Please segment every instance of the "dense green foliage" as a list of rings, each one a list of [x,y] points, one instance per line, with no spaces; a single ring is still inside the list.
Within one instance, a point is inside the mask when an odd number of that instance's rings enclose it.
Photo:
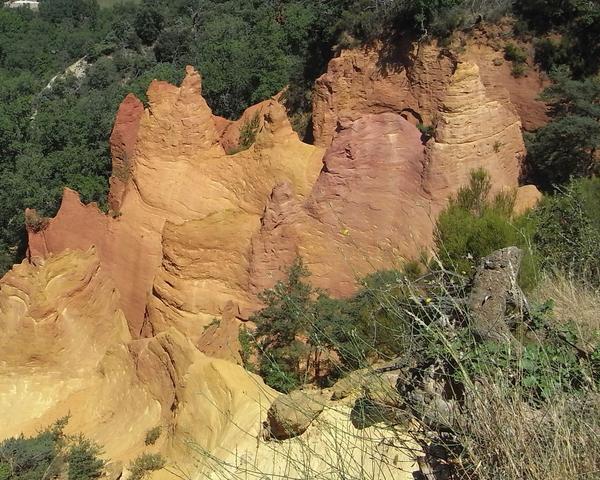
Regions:
[[[412,326],[411,312],[430,302],[425,293],[416,299],[406,287],[407,274],[397,271],[381,271],[365,277],[357,294],[347,299],[333,299],[324,292],[312,287],[307,280],[310,274],[299,258],[290,266],[286,280],[278,282],[274,287],[262,293],[261,299],[266,306],[251,318],[257,329],[252,333],[245,329],[240,330],[241,355],[247,368],[258,371],[269,385],[284,392],[289,391],[308,381],[327,382],[347,371],[366,366],[378,359],[390,359],[401,353],[405,354],[412,348],[408,341]],[[258,362],[258,369],[253,365],[255,357]],[[334,351],[335,360],[328,354]],[[400,310],[406,314],[399,317]]]
[[[6,439],[0,443],[0,480],[31,480],[65,478],[69,480],[93,480],[101,476],[105,463],[99,456],[102,452],[99,446],[82,436],[70,437],[62,433],[69,418],[63,418],[33,437],[27,438],[23,436]]]
[[[578,81],[571,78],[567,68],[555,69],[551,76],[554,83],[544,91],[541,96],[551,107],[552,121],[527,138],[528,156],[532,177],[545,188],[564,183],[574,176],[579,177],[588,176],[597,173],[598,151],[600,144],[600,80],[596,77],[591,77]]]
[[[510,246],[520,246],[525,252],[519,283],[525,288],[530,288],[535,283],[536,263],[531,243],[534,226],[529,216],[513,216],[514,195],[510,193],[500,193],[491,198],[490,191],[492,186],[489,175],[484,170],[478,170],[471,173],[470,185],[460,189],[456,197],[451,200],[449,205],[439,216],[434,234],[440,260],[445,268],[470,276],[482,258],[496,250]]]
[[[555,66],[562,65],[569,66],[578,77],[596,73],[599,69],[600,47],[597,40],[600,35],[600,2],[593,0],[522,0],[514,3],[516,12],[523,19],[524,29],[530,29],[537,40],[538,44],[537,60],[548,70]]]
[[[595,178],[578,180],[568,185],[552,196],[547,196],[534,214],[537,226],[534,238],[536,248],[540,253],[539,258],[547,269],[559,268],[580,279],[585,279],[596,285],[600,285],[600,180]]]

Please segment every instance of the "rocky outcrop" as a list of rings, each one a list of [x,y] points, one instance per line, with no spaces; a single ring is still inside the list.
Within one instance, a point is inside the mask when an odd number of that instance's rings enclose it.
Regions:
[[[473,63],[459,63],[450,79],[446,94],[438,112],[433,142],[428,143],[428,169],[426,173],[425,188],[432,196],[434,216],[445,206],[448,198],[456,193],[460,187],[468,183],[471,171],[481,168],[486,169],[492,180],[493,190],[517,188],[522,158],[526,154],[521,132],[521,123],[514,109],[489,97],[481,80],[479,68]]]
[[[526,304],[524,298],[517,281],[523,255],[522,251],[516,247],[509,247],[494,252],[482,260],[476,272],[468,303],[472,319],[472,325],[474,333],[479,339],[503,342],[511,341],[512,337],[507,319],[515,315],[511,315],[510,310],[520,319],[524,316]]]
[[[120,107],[111,139],[113,159],[109,214],[102,213],[95,204],[83,205],[76,192],[66,189],[57,216],[29,229],[29,258],[0,281],[0,413],[1,436],[30,432],[71,411],[73,431],[82,431],[104,445],[111,459],[126,462],[141,451],[146,430],[161,424],[164,433],[155,448],[172,459],[189,465],[189,451],[183,449],[190,439],[217,459],[230,459],[229,467],[245,464],[231,453],[258,451],[254,465],[273,466],[272,453],[280,447],[257,446],[259,418],[264,419],[274,393],[253,376],[224,359],[238,361],[237,329],[260,304],[256,295],[282,277],[284,268],[300,254],[313,273],[312,282],[338,296],[354,292],[358,278],[375,270],[393,268],[431,249],[435,217],[475,168],[488,169],[495,189],[517,189],[520,163],[524,150],[519,117],[510,99],[490,84],[477,59],[457,58],[435,45],[419,45],[392,52],[353,50],[335,59],[316,87],[314,121],[317,146],[303,144],[291,128],[284,108],[275,97],[249,109],[235,122],[214,116],[201,95],[201,77],[190,67],[180,87],[155,81],[148,90],[148,107],[129,95]],[[294,424],[295,435],[318,447],[328,440],[309,425],[324,419],[342,423],[349,439],[359,436],[348,420],[326,406],[319,415],[316,408]],[[517,191],[519,209],[535,203],[536,192],[530,189]],[[252,145],[239,152],[241,132],[250,121],[253,126]],[[360,438],[380,442],[382,436],[371,426],[361,425]],[[372,403],[382,403],[380,393],[372,388],[366,398]],[[431,126],[429,140],[415,125]],[[319,471],[327,468],[327,459],[316,459]],[[301,442],[291,449],[302,459]],[[277,454],[287,459],[290,450],[280,449]]]
[[[270,407],[267,416],[267,429],[266,436],[272,438],[279,440],[283,440],[299,436],[307,430],[311,423],[324,409],[326,405],[326,399],[320,392],[316,392],[296,390],[288,394],[277,397]]]
[[[155,447],[168,455],[170,461],[184,467],[192,464],[186,444],[190,441],[221,456],[228,452],[218,450],[221,444],[233,445],[230,439],[237,438],[239,446],[252,445],[258,432],[257,418],[264,417],[273,394],[259,379],[233,364],[204,356],[179,332],[172,328],[150,339],[132,340],[123,313],[119,308],[119,296],[96,251],[91,249],[87,251],[67,251],[50,257],[39,267],[25,263],[16,267],[0,281],[0,319],[2,358],[0,365],[0,437],[32,433],[66,415],[70,415],[69,432],[83,432],[103,445],[107,457],[114,461],[128,462],[146,448],[144,442],[146,432],[157,425],[163,426],[163,434]],[[173,478],[163,472],[163,478]]]
[[[66,248],[86,249],[95,244],[105,269],[111,274],[121,295],[121,307],[126,315],[133,335],[138,336],[143,329],[156,332],[168,325],[177,325],[197,339],[200,330],[223,312],[225,305],[233,299],[247,309],[249,280],[246,266],[251,234],[259,229],[261,215],[273,186],[283,181],[289,182],[297,196],[307,195],[321,168],[322,150],[301,143],[289,124],[284,108],[274,100],[263,102],[260,108],[260,127],[255,144],[249,149],[236,155],[227,155],[221,144],[222,132],[218,131],[212,113],[202,97],[200,75],[188,68],[188,74],[180,88],[161,82],[153,82],[148,90],[149,108],[142,112],[140,102],[130,95],[121,106],[111,140],[114,162],[111,184],[111,216],[105,216],[93,205],[83,206],[74,192],[66,191],[58,214],[42,232],[30,232],[29,256],[34,262]],[[181,317],[190,320],[188,328],[182,328]],[[201,284],[209,288],[201,294],[196,288]],[[180,301],[181,296],[192,300],[185,304]],[[148,322],[157,324],[152,330]]]
[[[325,155],[323,170],[306,202],[296,200],[287,186],[281,184],[274,191],[264,216],[260,232],[253,240],[253,270],[254,288],[259,292],[281,276],[281,265],[288,265],[297,254],[302,255],[312,273],[312,281],[338,295],[350,294],[356,287],[356,277],[378,268],[385,268],[397,261],[399,256],[412,257],[431,242],[432,220],[429,210],[429,195],[424,191],[423,180],[426,160],[419,130],[397,114],[366,115],[342,129]],[[336,278],[332,282],[331,271],[336,271]]]
[[[253,238],[253,288],[259,292],[281,277],[281,265],[289,265],[296,255],[302,255],[313,275],[311,281],[337,295],[348,295],[355,289],[356,278],[378,269],[385,269],[400,262],[415,258],[432,247],[435,218],[459,188],[468,183],[471,171],[483,167],[490,174],[494,191],[517,189],[521,162],[525,152],[519,118],[511,106],[489,97],[476,64],[459,62],[447,81],[444,96],[437,101],[436,126],[429,141],[423,146],[421,132],[400,113],[363,114],[358,120],[338,119],[337,133],[324,158],[324,167],[308,198],[304,202],[297,200],[287,186],[281,184],[274,190],[262,220],[261,232]],[[532,204],[525,197],[532,193],[528,190],[526,195],[517,194],[520,209]],[[331,281],[331,271],[336,271],[335,281]]]
[[[313,134],[317,145],[326,147],[330,145],[339,126],[358,119],[364,115],[391,112],[402,115],[413,124],[432,125],[434,114],[443,97],[445,89],[454,70],[454,59],[434,45],[419,45],[415,43],[404,42],[395,48],[378,45],[369,48],[346,50],[330,61],[327,72],[316,81],[313,99]]]
[[[136,98],[128,95],[120,108],[110,142],[114,160],[110,197],[111,215],[103,215],[94,205],[83,206],[74,191],[65,191],[62,208],[45,229],[30,232],[30,258],[33,263],[67,248],[86,249],[96,245],[103,266],[118,287],[120,301],[133,337],[151,335],[174,326],[198,343],[217,345],[219,341],[205,337],[206,329],[228,311],[235,312],[226,330],[233,333],[236,319],[245,320],[258,305],[256,294],[282,277],[284,268],[301,254],[313,273],[313,283],[337,295],[349,295],[356,287],[356,278],[420,255],[431,247],[434,218],[476,167],[489,170],[495,189],[517,188],[520,160],[524,152],[518,116],[510,104],[490,97],[476,64],[453,60],[434,45],[422,45],[412,54],[410,68],[376,63],[377,51],[354,51],[341,56],[319,84],[332,91],[327,101],[339,106],[320,114],[316,100],[315,123],[326,127],[335,116],[337,133],[327,151],[300,142],[289,123],[283,106],[274,98],[248,109],[237,123],[213,116],[201,94],[201,77],[191,68],[180,88],[161,82],[153,82],[148,92],[149,108],[145,110]],[[412,115],[419,110],[436,122],[432,139],[425,145]],[[226,151],[238,147],[240,130],[252,121],[256,140],[248,149],[230,156]],[[382,85],[376,101],[360,93],[369,82]],[[354,67],[340,77],[336,65],[343,69],[349,57]],[[396,89],[399,76],[405,79],[405,90]],[[361,99],[360,108],[353,108],[354,99]],[[235,348],[230,348],[230,358],[236,358]]]
[[[547,106],[537,98],[547,82],[535,68],[530,68],[526,76],[516,78],[511,73],[511,63],[504,60],[502,36],[497,40],[490,40],[490,33],[476,31],[466,38],[455,39],[457,43],[442,47],[435,42],[427,44],[412,42],[407,38],[395,46],[382,45],[342,51],[339,56],[330,61],[327,72],[317,80],[313,97],[313,132],[316,144],[325,147],[330,145],[340,125],[357,119],[366,114],[389,112],[400,114],[414,124],[420,123],[425,126],[435,125],[439,111],[457,64],[466,63],[477,65],[481,74],[481,81],[485,87],[488,97],[517,112],[524,129],[533,130],[548,122]]]

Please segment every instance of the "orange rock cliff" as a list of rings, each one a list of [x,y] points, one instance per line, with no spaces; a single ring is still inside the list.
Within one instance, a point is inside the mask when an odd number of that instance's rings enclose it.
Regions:
[[[183,457],[181,445],[188,434],[213,449],[236,436],[234,429],[223,424],[210,402],[229,405],[249,432],[274,393],[230,361],[238,358],[236,343],[238,327],[259,305],[256,294],[274,284],[297,255],[302,256],[312,273],[312,282],[336,295],[349,295],[356,287],[356,279],[377,269],[389,268],[432,248],[434,220],[452,195],[468,181],[471,170],[482,167],[490,173],[495,190],[516,189],[518,210],[525,210],[540,198],[535,186],[519,187],[520,166],[525,153],[522,127],[543,124],[546,109],[536,98],[538,90],[527,96],[504,73],[507,67],[494,62],[494,50],[469,46],[458,58],[431,44],[406,50],[393,64],[383,62],[381,49],[350,50],[331,61],[327,72],[317,82],[314,95],[314,146],[301,142],[289,123],[284,106],[275,97],[250,108],[236,123],[214,116],[201,94],[201,76],[190,66],[180,88],[157,80],[149,86],[147,107],[130,94],[119,108],[111,138],[113,173],[110,180],[109,215],[92,205],[82,205],[77,193],[66,188],[59,212],[42,231],[29,231],[29,257],[0,280],[0,328],[7,333],[0,341],[3,353],[0,366],[0,408],[8,420],[0,429],[3,436],[31,430],[71,411],[74,427],[101,441],[112,458],[129,459],[143,447],[143,432],[157,424],[170,425],[170,440],[156,446],[176,458]],[[255,143],[245,151],[228,154],[236,145],[240,127],[256,115],[260,119]],[[434,126],[432,138],[424,144],[417,123]],[[200,421],[210,437],[191,430]],[[128,426],[141,410],[146,413],[135,427]],[[209,399],[194,398],[193,389],[205,392]],[[137,436],[118,429],[135,428]]]

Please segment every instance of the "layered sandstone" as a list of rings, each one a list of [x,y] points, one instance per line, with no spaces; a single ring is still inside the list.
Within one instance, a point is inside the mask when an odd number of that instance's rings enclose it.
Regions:
[[[547,82],[535,68],[530,67],[526,75],[518,78],[512,76],[510,63],[503,59],[503,43],[490,41],[486,32],[459,40],[459,44],[442,47],[435,42],[424,44],[404,40],[393,46],[378,45],[345,51],[330,61],[327,72],[316,81],[313,99],[313,134],[317,145],[329,147],[340,125],[357,119],[366,114],[392,112],[400,114],[413,123],[426,126],[435,125],[440,107],[443,103],[450,80],[458,64],[469,63],[479,66],[480,77],[489,98],[498,101],[517,112],[524,128],[532,131],[548,122],[547,106],[537,98]]]
[[[321,143],[332,134],[330,122],[335,119],[337,133],[327,151],[300,142],[290,125],[283,107],[275,97],[248,109],[236,123],[213,116],[201,94],[201,77],[191,69],[180,87],[154,81],[148,90],[149,106],[145,111],[137,99],[129,95],[119,110],[111,141],[114,163],[111,181],[111,215],[103,215],[94,205],[82,206],[75,192],[66,190],[60,211],[43,231],[30,233],[30,258],[33,263],[67,248],[97,248],[104,267],[121,293],[120,302],[133,336],[150,336],[174,326],[212,353],[229,358],[237,358],[235,343],[228,346],[218,338],[235,336],[238,319],[245,320],[258,305],[256,294],[282,277],[284,268],[301,254],[314,274],[314,283],[336,295],[348,295],[356,288],[357,279],[375,270],[398,265],[431,249],[434,220],[450,196],[466,183],[473,168],[486,168],[496,189],[516,188],[524,149],[517,112],[507,99],[500,99],[484,85],[478,65],[444,56],[435,45],[422,45],[408,68],[377,65],[378,52],[357,50],[339,58],[319,84],[327,86],[332,106],[346,105],[347,110],[320,110],[315,102],[315,122],[322,121]],[[236,148],[241,128],[253,120],[256,125],[256,141],[248,149],[230,156],[225,151]],[[435,118],[433,137],[424,146],[422,135],[413,124]],[[383,85],[375,97],[362,95],[369,82]],[[335,65],[345,66],[349,57],[353,59],[352,71],[340,73]],[[403,78],[405,89],[392,89]]]
[[[0,343],[3,352],[0,364],[0,434],[2,438],[22,433],[30,434],[66,415],[70,415],[68,429],[72,432],[82,432],[103,445],[106,456],[112,460],[127,462],[147,448],[144,443],[146,431],[160,425],[163,433],[153,450],[160,450],[181,468],[188,468],[194,463],[187,445],[191,441],[215,455],[228,456],[226,448],[237,444],[242,448],[253,443],[273,393],[259,379],[234,364],[204,356],[178,331],[172,328],[150,339],[132,340],[123,313],[119,308],[119,295],[94,248],[87,251],[66,251],[48,258],[41,267],[25,263],[14,268],[0,282],[0,328],[3,332]],[[163,471],[157,478],[176,478]]]
[[[296,199],[285,185],[279,186],[273,193],[262,223],[261,233],[253,239],[253,286],[257,292],[271,285],[274,278],[280,278],[279,267],[290,263],[296,255],[302,255],[313,275],[312,282],[336,295],[349,295],[356,287],[357,279],[375,270],[400,266],[403,261],[417,258],[431,248],[436,217],[459,188],[468,183],[472,171],[482,167],[490,174],[495,192],[505,189],[517,189],[521,162],[525,152],[519,117],[512,106],[491,96],[482,81],[478,65],[468,62],[458,62],[449,78],[435,113],[436,123],[432,138],[423,146],[421,132],[401,113],[363,114],[356,120],[338,118],[337,132],[324,158],[324,167],[308,199],[303,202]]]
[[[132,335],[137,336],[142,331],[145,316],[160,325],[176,324],[181,316],[194,319],[189,327],[195,332],[210,323],[215,316],[220,316],[229,299],[244,303],[249,279],[244,277],[244,257],[248,248],[252,229],[258,230],[262,213],[272,188],[281,181],[291,182],[297,195],[307,195],[321,168],[322,151],[318,148],[301,143],[289,124],[284,108],[273,99],[252,109],[252,115],[260,114],[260,124],[256,142],[250,149],[235,155],[227,155],[221,143],[222,132],[202,96],[200,76],[190,68],[180,88],[161,82],[153,82],[148,90],[149,108],[144,111],[136,99],[129,95],[119,109],[111,142],[115,162],[111,179],[111,216],[103,215],[94,205],[82,206],[76,193],[66,189],[60,211],[44,231],[30,234],[30,257],[33,262],[68,248],[86,249],[95,244],[105,267],[113,279],[121,295],[120,305],[127,317]],[[192,294],[191,304],[182,305],[177,296],[186,295],[202,283],[208,294]],[[205,245],[196,245],[195,231],[207,240]],[[200,250],[194,258],[187,245]],[[148,301],[153,290],[152,305],[147,315]],[[171,272],[182,281],[170,279]],[[178,256],[186,265],[178,264]],[[223,248],[223,254],[214,251]]]

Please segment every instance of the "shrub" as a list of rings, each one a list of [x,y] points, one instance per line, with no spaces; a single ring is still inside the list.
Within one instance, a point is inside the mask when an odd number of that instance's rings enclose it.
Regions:
[[[434,136],[435,131],[435,127],[432,125],[426,125],[422,123],[417,123],[417,127],[421,133],[421,139],[423,143],[426,143],[430,138]]]
[[[511,72],[513,76],[518,77],[522,76],[526,73],[527,58],[527,54],[522,48],[517,45],[513,43],[506,43],[504,50],[504,55],[505,59],[511,61],[512,65]]]
[[[44,478],[51,479],[64,475],[65,470],[69,480],[92,480],[100,477],[105,464],[103,460],[97,457],[101,454],[100,446],[82,436],[74,437],[66,436],[63,431],[68,421],[68,417],[64,417],[35,436],[27,438],[23,436],[7,439],[0,443],[0,480],[36,480]]]
[[[531,237],[535,226],[529,215],[513,216],[514,194],[501,193],[490,199],[491,181],[489,175],[483,170],[472,171],[469,185],[460,189],[455,198],[451,200],[448,206],[440,215],[436,223],[435,240],[439,257],[444,267],[464,275],[470,276],[482,258],[499,249],[510,246],[520,246],[526,251],[519,280],[522,287],[528,289],[535,285],[537,266],[536,258],[531,246]]]
[[[157,426],[147,431],[145,438],[145,445],[149,446],[150,445],[154,445],[160,436],[163,429],[159,426]]]
[[[526,64],[522,63],[513,63],[511,69],[511,73],[514,77],[518,78],[524,76],[527,70]]]
[[[554,68],[568,63],[569,55],[568,48],[563,41],[558,41],[548,38],[544,38],[534,42],[535,50],[535,54],[534,61],[538,64],[546,71],[552,71]]]
[[[504,50],[504,55],[506,60],[518,63],[527,63],[527,55],[525,51],[520,47],[513,43],[506,43]]]
[[[25,480],[42,478],[47,471],[50,478],[56,476],[60,470],[59,454],[64,437],[62,431],[64,425],[57,424],[41,432],[35,437],[26,438],[22,436],[5,440],[0,445],[0,471],[4,470],[10,472],[6,479]]]
[[[25,219],[25,224],[31,231],[36,233],[40,232],[46,228],[49,224],[49,218],[44,217],[40,215],[34,210],[30,210],[26,212]]]
[[[69,447],[66,457],[68,464],[68,480],[92,480],[101,476],[105,463],[102,459],[97,457],[103,452],[98,445],[80,435],[72,446]]]
[[[260,126],[260,112],[256,112],[250,120],[245,122],[242,126],[240,130],[237,149],[235,148],[229,151],[228,154],[235,154],[248,149],[255,143],[256,139]]]
[[[298,386],[305,373],[305,368],[302,364],[307,352],[303,342],[299,341],[300,336],[306,336],[308,327],[311,323],[312,307],[312,302],[315,291],[304,279],[309,276],[309,271],[298,257],[287,271],[287,278],[285,282],[280,281],[271,289],[266,290],[259,295],[260,300],[267,306],[250,318],[256,325],[255,339],[259,354],[259,370],[268,385],[286,392]]]
[[[129,469],[131,473],[129,479],[132,480],[141,480],[148,477],[152,472],[160,470],[164,468],[166,464],[166,460],[159,454],[154,454],[144,453],[136,458],[130,465]]]
[[[600,179],[594,178],[574,181],[551,196],[546,197],[536,211],[534,217],[537,224],[537,229],[533,238],[536,247],[539,251],[543,266],[547,269],[558,268],[577,278],[586,280],[595,285],[600,285],[600,213],[599,207],[600,203]]]
[[[255,353],[258,358],[258,370],[268,385],[281,391],[288,392],[308,382],[314,381],[325,384],[347,371],[367,366],[379,359],[390,359],[410,351],[409,332],[414,326],[411,315],[399,318],[397,312],[412,309],[416,300],[406,288],[407,274],[394,270],[377,272],[361,280],[361,288],[353,297],[346,299],[333,299],[324,292],[315,289],[305,280],[310,274],[300,259],[296,259],[288,271],[287,279],[260,294],[265,307],[250,319],[257,325],[254,334],[250,334],[245,327],[241,327],[239,335],[243,363],[253,369],[251,359]],[[409,271],[414,271],[414,265],[409,263]]]
[[[160,12],[151,6],[146,5],[141,9],[139,10],[135,18],[134,25],[135,31],[138,37],[142,40],[144,44],[149,45],[155,42],[159,35],[163,27],[164,19]]]

